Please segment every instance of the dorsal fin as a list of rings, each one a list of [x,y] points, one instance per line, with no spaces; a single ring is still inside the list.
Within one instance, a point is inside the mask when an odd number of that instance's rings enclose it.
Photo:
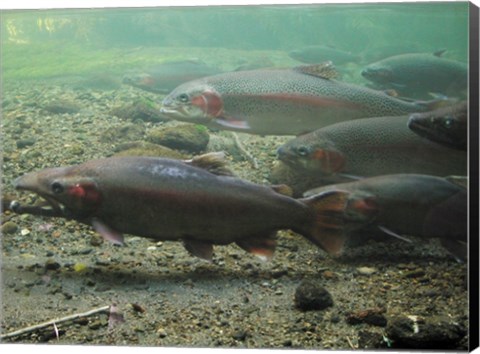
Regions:
[[[185,160],[184,162],[192,165],[196,167],[204,169],[214,174],[222,176],[234,176],[233,172],[229,170],[226,166],[225,157],[225,152],[214,152],[196,156],[189,160]]]
[[[314,76],[325,79],[332,79],[338,76],[338,74],[331,60],[323,63],[310,65],[298,66],[293,69],[297,71],[309,75]]]
[[[446,176],[445,179],[451,183],[463,188],[468,189],[468,178],[467,176],[463,176],[449,175],[451,176]]]
[[[441,50],[438,50],[434,52],[433,53],[434,56],[440,57],[448,50],[444,49],[439,49]]]
[[[291,197],[293,196],[293,192],[291,188],[287,185],[283,184],[278,184],[280,185],[271,185],[270,187],[276,192],[283,195]]]

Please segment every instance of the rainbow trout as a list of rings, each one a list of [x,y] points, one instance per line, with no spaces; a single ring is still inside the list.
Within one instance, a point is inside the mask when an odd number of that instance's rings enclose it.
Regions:
[[[468,141],[468,102],[464,101],[454,105],[437,109],[433,111],[421,113],[415,113],[409,116],[408,127],[417,134],[440,144],[453,148],[467,151]]]
[[[296,138],[282,145],[277,152],[280,160],[292,167],[302,169],[307,173],[322,176],[335,176],[350,175],[364,177],[402,173],[415,173],[442,176],[467,174],[467,157],[464,152],[448,148],[420,137],[407,128],[408,116],[399,117],[386,117],[368,118],[339,123],[326,127]]]
[[[324,63],[320,65],[304,66],[291,69],[266,69],[225,73],[192,81],[179,86],[163,100],[162,114],[172,119],[194,123],[204,124],[216,128],[262,135],[299,135],[337,122],[366,117],[389,115],[393,116],[425,111],[437,102],[426,103],[408,102],[390,96],[382,92],[334,80],[336,72],[331,63]]]
[[[363,77],[379,85],[380,89],[394,89],[403,95],[411,97],[428,97],[430,93],[438,93],[456,97],[465,96],[468,84],[468,69],[467,64],[457,61],[440,57],[445,51],[440,51],[432,54],[426,53],[412,53],[393,56],[373,63],[367,66],[361,73]]]
[[[468,228],[467,216],[468,212],[467,189],[447,179],[433,176],[413,174],[396,174],[368,178],[358,181],[326,186],[306,192],[305,195],[310,197],[336,191],[341,195],[348,194],[347,200],[341,213],[337,219],[342,221],[341,227],[330,229],[337,234],[338,239],[344,241],[356,231],[374,226],[390,235],[401,238],[406,235],[430,238],[440,238],[444,246],[459,259],[465,259]],[[342,247],[342,242],[338,242],[339,248],[333,251],[340,254]]]
[[[214,153],[200,156],[188,161],[146,157],[115,157],[89,161],[85,163],[68,167],[52,168],[27,174],[14,181],[15,189],[35,192],[49,202],[52,208],[50,213],[17,204],[12,207],[13,211],[70,218],[92,226],[106,239],[118,244],[123,244],[123,233],[161,240],[174,240],[183,241],[187,250],[194,255],[206,259],[212,259],[213,245],[236,244],[247,251],[264,258],[270,258],[273,254],[276,242],[274,237],[277,230],[290,229],[301,234],[327,251],[336,247],[337,240],[322,236],[334,222],[330,218],[331,210],[323,209],[323,205],[342,207],[343,201],[336,195],[337,201],[329,200],[328,194],[296,200],[269,187],[252,183],[233,177],[224,165],[223,155]]]

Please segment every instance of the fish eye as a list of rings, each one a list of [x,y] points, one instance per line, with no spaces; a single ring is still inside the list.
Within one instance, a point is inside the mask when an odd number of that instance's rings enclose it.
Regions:
[[[454,119],[451,117],[447,117],[444,121],[444,123],[443,123],[446,128],[451,128],[454,124]]]
[[[178,96],[178,100],[183,103],[185,103],[189,101],[189,96],[185,93],[183,93]]]
[[[297,148],[297,153],[301,156],[307,156],[309,153],[309,149],[305,146],[301,146]]]
[[[58,194],[63,193],[64,189],[63,185],[59,182],[58,181],[54,181],[51,185],[51,189],[53,193]]]

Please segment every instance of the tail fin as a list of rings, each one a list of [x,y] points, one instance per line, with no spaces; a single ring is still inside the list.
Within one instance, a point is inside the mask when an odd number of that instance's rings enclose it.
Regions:
[[[300,200],[311,207],[314,213],[314,223],[310,230],[305,232],[305,236],[312,242],[327,252],[336,255],[340,254],[343,249],[346,238],[344,223],[344,214],[350,192],[333,190],[322,193],[306,198]]]

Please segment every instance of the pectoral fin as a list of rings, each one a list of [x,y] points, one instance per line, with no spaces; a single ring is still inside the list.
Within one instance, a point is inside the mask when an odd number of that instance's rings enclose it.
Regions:
[[[378,228],[383,232],[389,235],[399,239],[406,242],[410,243],[413,242],[409,239],[400,235],[385,227],[379,225]]]
[[[248,130],[251,128],[248,122],[249,121],[239,119],[229,118],[220,117],[216,119],[215,120],[215,124],[216,123],[223,126],[236,129]]]
[[[184,246],[187,251],[193,255],[200,258],[210,261],[212,261],[213,253],[213,247],[211,243],[196,240],[190,239],[186,240],[184,240]]]
[[[123,245],[124,243],[124,239],[122,234],[115,230],[111,228],[98,219],[94,218],[95,219],[92,219],[91,223],[93,227],[104,239],[109,241],[117,245]]]

